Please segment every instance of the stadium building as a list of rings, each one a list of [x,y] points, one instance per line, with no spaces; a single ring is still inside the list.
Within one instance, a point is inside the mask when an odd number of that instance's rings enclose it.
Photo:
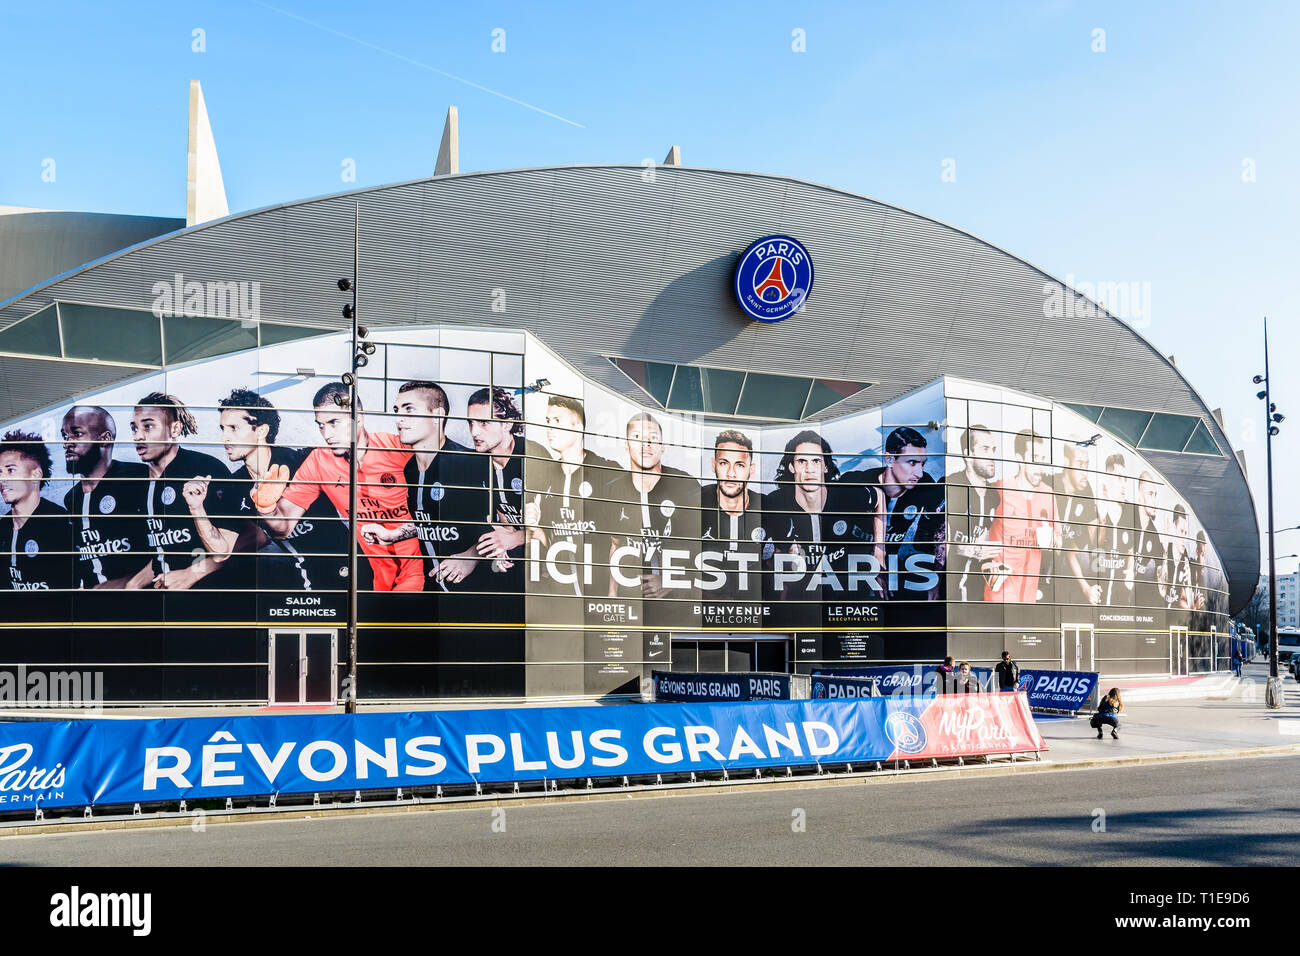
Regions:
[[[197,214],[215,157],[205,118],[191,125],[190,226],[155,220],[106,226],[74,246],[0,216],[6,282],[25,289],[0,304],[0,547],[6,548],[10,588],[0,595],[0,665],[102,671],[109,703],[286,703],[336,701],[344,674],[349,535],[358,536],[361,701],[595,699],[636,693],[651,670],[808,672],[834,665],[966,659],[986,667],[1008,648],[1023,666],[1167,676],[1226,668],[1228,619],[1248,602],[1258,579],[1260,539],[1250,490],[1220,421],[1170,360],[1104,308],[1024,261],[962,230],[876,200],[794,178],[680,166],[588,165],[458,174],[453,145],[437,176],[209,219]],[[351,276],[359,222],[358,313],[374,349],[358,376],[358,516],[347,513],[349,410],[339,403],[353,354],[337,280]]]

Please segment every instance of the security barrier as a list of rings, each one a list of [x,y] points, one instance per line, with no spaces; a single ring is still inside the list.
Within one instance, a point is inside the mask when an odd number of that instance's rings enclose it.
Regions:
[[[884,666],[837,666],[813,671],[813,677],[845,677],[874,678],[881,694],[912,694],[931,695],[942,691],[939,680],[939,665],[927,663],[898,663]],[[983,668],[972,668],[971,679],[981,691],[997,690],[993,684],[994,670]]]
[[[0,724],[0,813],[54,807],[89,807],[342,791],[533,782],[553,780],[748,771],[781,768],[912,761],[1038,752],[1047,748],[1034,723],[1024,693],[938,697],[878,697],[853,701],[811,700],[737,703],[438,711],[349,715],[255,716]]]
[[[658,702],[712,702],[803,699],[807,698],[806,679],[786,673],[772,672],[676,672],[652,671],[653,701]]]

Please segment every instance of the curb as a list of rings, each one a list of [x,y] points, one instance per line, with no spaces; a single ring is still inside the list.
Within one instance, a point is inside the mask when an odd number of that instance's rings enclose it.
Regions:
[[[521,804],[532,806],[629,799],[698,796],[708,792],[732,793],[834,786],[875,785],[1016,774],[1090,770],[1168,763],[1255,757],[1262,758],[1300,754],[1300,743],[1291,745],[1123,756],[1060,762],[1043,760],[1008,763],[829,774],[790,778],[782,777],[743,781],[705,781],[644,787],[615,788],[593,791],[564,791],[557,793],[526,793],[380,804],[335,804],[305,807],[258,808],[235,812],[211,812],[197,818],[193,813],[170,813],[158,816],[79,820],[64,823],[0,825],[0,840],[19,836],[191,827],[198,818],[206,825],[288,821],[432,811],[475,810]]]

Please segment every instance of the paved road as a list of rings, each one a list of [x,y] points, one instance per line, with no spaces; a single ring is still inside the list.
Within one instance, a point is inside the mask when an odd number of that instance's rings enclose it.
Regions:
[[[911,780],[883,785],[813,787],[767,792],[714,792],[689,796],[614,799],[558,805],[511,806],[495,818],[491,809],[451,810],[208,826],[205,832],[177,829],[0,838],[0,863],[11,865],[408,865],[691,864],[810,865],[1180,864],[1293,865],[1300,863],[1300,813],[1294,797],[1299,757],[1289,756],[1009,775],[1000,777]],[[1105,832],[1093,832],[1096,809],[1105,811]],[[793,831],[800,810],[805,832]]]

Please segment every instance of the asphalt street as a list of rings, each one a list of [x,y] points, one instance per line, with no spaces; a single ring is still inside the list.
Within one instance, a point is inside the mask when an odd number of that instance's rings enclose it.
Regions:
[[[397,814],[209,825],[199,833],[189,827],[0,838],[0,863],[11,866],[284,865],[327,867],[354,865],[917,865],[1294,865],[1300,862],[1300,810],[1294,797],[1299,756],[1259,757],[980,777],[908,779],[877,785],[812,786],[767,792],[718,790],[690,796],[623,797],[562,804],[417,811]]]

